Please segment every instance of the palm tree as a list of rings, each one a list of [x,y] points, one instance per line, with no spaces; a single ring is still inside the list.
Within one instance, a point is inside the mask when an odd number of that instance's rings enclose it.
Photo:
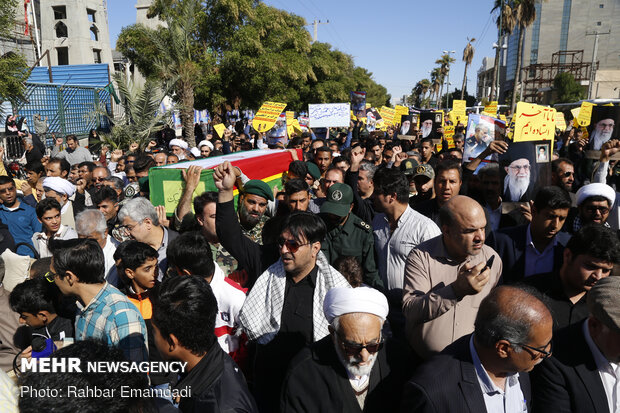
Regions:
[[[441,73],[441,68],[437,67],[438,68],[434,68],[431,72],[431,96],[435,96],[436,98],[436,104],[438,108],[439,101],[439,97],[440,87],[443,82],[443,79]]]
[[[421,86],[422,90],[422,98],[420,102],[420,106],[422,107],[426,97],[426,95],[429,91],[431,87],[431,83],[427,78],[423,79],[419,82]]]
[[[103,141],[115,149],[120,148],[127,149],[130,143],[137,140],[141,147],[145,146],[154,133],[162,129],[164,125],[170,121],[170,114],[159,111],[162,101],[167,94],[167,90],[161,90],[153,80],[146,80],[144,86],[140,87],[128,80],[124,74],[116,72],[113,76],[113,80],[117,88],[122,110],[116,111],[116,116],[112,117],[104,110],[97,108],[88,116],[93,117],[106,117],[112,126],[110,134],[102,134]]]
[[[438,103],[438,107],[440,107],[439,103],[441,102],[441,98],[443,94],[443,85],[445,77],[447,76],[450,69],[450,64],[455,62],[455,58],[452,58],[449,53],[444,53],[435,63],[440,65],[441,79],[441,83],[439,96]]]
[[[193,123],[194,89],[200,72],[194,55],[197,48],[194,42],[194,38],[198,25],[197,16],[202,3],[198,0],[181,0],[175,2],[174,13],[160,14],[167,26],[168,36],[164,37],[158,35],[157,31],[145,29],[157,49],[159,57],[154,64],[166,88],[174,91],[174,99],[178,104],[185,138],[190,147],[196,146]]]
[[[533,24],[536,19],[536,11],[535,4],[537,0],[515,0],[513,8],[515,17],[519,30],[519,36],[517,53],[516,70],[513,86],[511,108],[511,113],[514,113],[516,103],[517,91],[521,76],[522,54],[522,47],[526,28]]]
[[[489,99],[489,101],[496,100],[498,95],[500,90],[496,91],[497,78],[499,75],[499,64],[501,49],[505,36],[512,33],[516,24],[515,17],[513,13],[511,4],[508,3],[508,0],[495,0],[495,5],[491,12],[500,9],[500,12],[496,20],[496,24],[501,34],[499,37],[495,56],[493,77]]]
[[[460,99],[463,100],[465,91],[467,84],[467,74],[468,66],[471,65],[474,55],[475,50],[471,43],[475,41],[475,38],[469,39],[468,37],[468,42],[463,52],[463,56],[462,60],[465,62],[465,66],[461,94]]]

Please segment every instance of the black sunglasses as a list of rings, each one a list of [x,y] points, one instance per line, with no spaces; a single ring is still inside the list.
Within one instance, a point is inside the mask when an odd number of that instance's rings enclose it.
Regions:
[[[364,345],[356,344],[351,343],[346,341],[338,334],[338,338],[339,338],[342,345],[345,353],[349,356],[356,356],[360,354],[362,350],[367,349],[368,353],[373,354],[379,351],[383,347],[384,341],[382,336],[378,342]]]
[[[301,244],[294,240],[287,240],[283,238],[279,238],[277,242],[278,245],[281,249],[285,244],[287,248],[291,253],[296,253],[299,249],[300,247],[305,245],[309,245],[311,243],[305,243]]]

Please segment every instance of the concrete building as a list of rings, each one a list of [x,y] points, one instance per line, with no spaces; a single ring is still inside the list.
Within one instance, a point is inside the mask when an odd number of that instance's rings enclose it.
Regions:
[[[52,65],[107,63],[113,71],[113,62],[110,44],[108,26],[107,8],[105,0],[54,0],[44,2],[40,5],[41,25],[41,40],[42,50],[49,50],[51,59]]]
[[[536,4],[536,21],[526,30],[522,51],[522,69],[532,65],[553,65],[548,72],[541,72],[540,68],[533,67],[527,74],[523,70],[522,79],[546,79],[543,83],[539,82],[535,85],[541,96],[549,97],[550,84],[546,80],[559,72],[569,71],[575,64],[582,67],[576,72],[582,79],[581,84],[587,89],[589,82],[589,64],[592,60],[596,32],[600,33],[596,61],[599,67],[595,72],[591,98],[618,98],[620,91],[614,89],[620,88],[620,2],[616,0],[539,0]],[[501,84],[501,95],[510,92],[515,81],[519,32],[517,27],[507,40],[508,47],[505,60],[506,70],[506,78]]]
[[[481,65],[477,73],[477,79],[476,98],[479,102],[481,99],[490,95],[494,69],[494,57],[484,57]]]

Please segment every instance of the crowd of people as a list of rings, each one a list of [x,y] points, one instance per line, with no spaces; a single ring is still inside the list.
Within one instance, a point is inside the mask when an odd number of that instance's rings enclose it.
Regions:
[[[199,143],[195,148],[166,130],[141,146],[134,142],[126,151],[102,146],[95,154],[80,145],[76,135],[56,140],[49,156],[35,147],[32,136],[24,135],[27,180],[16,179],[0,162],[0,404],[5,411],[208,412],[611,412],[620,411],[620,297],[617,171],[613,157],[620,149],[620,141],[611,139],[600,145],[600,161],[586,166],[585,142],[578,128],[556,133],[556,144],[549,163],[550,181],[516,204],[504,198],[503,174],[489,156],[506,152],[510,143],[497,136],[464,164],[465,126],[455,125],[454,146],[423,136],[420,130],[402,137],[397,127],[368,132],[361,122],[352,122],[347,130],[307,131],[275,143],[244,125],[227,128],[220,139],[205,125],[195,125]],[[255,149],[288,149],[292,160],[275,188],[249,177],[225,159],[212,171],[216,190],[197,194],[202,168],[194,163],[182,168],[183,190],[173,215],[150,201],[149,170],[154,167]],[[42,357],[75,358],[85,361],[180,361],[187,364],[184,373],[119,373],[22,372],[18,360]],[[62,398],[68,385],[109,389],[111,396],[87,394]],[[37,394],[36,388],[57,389],[61,397]],[[144,391],[140,396],[122,397],[123,387]],[[443,129],[432,135],[441,139]]]

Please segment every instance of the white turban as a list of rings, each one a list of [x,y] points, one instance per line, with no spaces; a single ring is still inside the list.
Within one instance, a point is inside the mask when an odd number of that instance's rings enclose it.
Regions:
[[[341,287],[329,289],[324,299],[323,308],[324,313],[327,320],[331,324],[335,318],[345,314],[354,313],[368,313],[373,314],[385,320],[388,314],[389,309],[388,302],[384,294],[375,289],[368,287],[349,288]]]
[[[202,148],[201,147],[206,145],[207,146],[212,150],[214,149],[214,147],[212,143],[210,141],[206,140],[203,140],[198,144],[198,148]]]
[[[610,206],[613,206],[616,198],[616,194],[613,188],[603,183],[593,183],[586,185],[579,189],[576,194],[577,200],[577,205],[581,205],[587,198],[595,196],[602,196],[606,198],[609,202]]]
[[[192,147],[190,151],[194,156],[195,157],[200,157],[201,155],[200,150],[198,148],[194,147],[193,148]]]
[[[169,145],[170,149],[172,146],[177,146],[183,149],[184,150],[188,148],[188,143],[184,141],[181,139],[175,138],[170,141]]]
[[[75,193],[77,187],[67,180],[60,177],[46,177],[43,182],[44,188],[48,188],[60,194],[64,194],[70,197]]]

